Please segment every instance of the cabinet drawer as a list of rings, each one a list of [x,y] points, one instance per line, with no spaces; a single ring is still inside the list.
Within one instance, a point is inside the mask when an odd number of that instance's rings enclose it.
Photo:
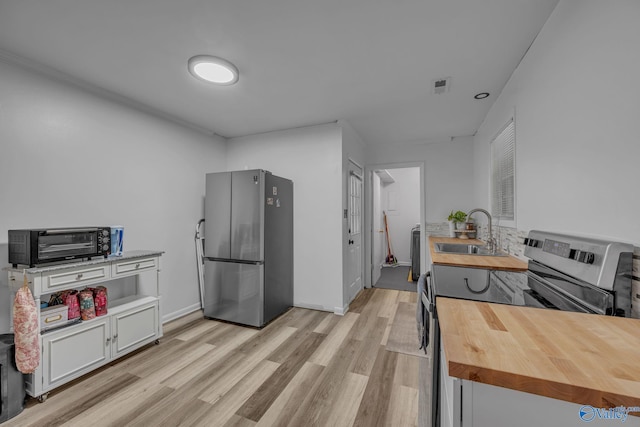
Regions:
[[[133,274],[137,274],[139,271],[157,268],[157,258],[153,257],[149,258],[143,258],[132,260],[128,260],[115,263],[112,266],[112,273],[113,277],[125,276]]]
[[[109,265],[105,265],[81,269],[67,270],[57,273],[52,273],[46,276],[44,282],[44,291],[50,291],[66,289],[66,288],[83,286],[104,281],[110,277]]]

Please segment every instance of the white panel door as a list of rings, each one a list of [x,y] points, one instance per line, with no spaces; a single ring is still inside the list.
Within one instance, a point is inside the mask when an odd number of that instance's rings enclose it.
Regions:
[[[363,182],[361,169],[350,162],[348,184],[348,262],[346,266],[348,282],[348,302],[351,302],[363,287],[362,276],[362,247],[363,199]]]
[[[385,254],[384,256],[385,239],[381,200],[381,179],[375,172],[372,175],[373,207],[372,218],[373,222],[372,243],[372,263],[371,267],[372,271],[372,275],[371,284],[374,285],[379,279],[381,275],[381,267],[384,262]]]

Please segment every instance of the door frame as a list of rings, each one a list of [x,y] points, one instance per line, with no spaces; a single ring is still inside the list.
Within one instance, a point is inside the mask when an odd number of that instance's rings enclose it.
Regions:
[[[370,164],[365,166],[365,187],[364,191],[365,201],[365,230],[369,230],[364,234],[365,240],[364,246],[365,250],[365,274],[363,284],[365,288],[371,288],[373,285],[372,281],[373,271],[373,241],[375,232],[373,221],[373,176],[375,170],[386,169],[400,169],[417,167],[420,171],[420,271],[421,274],[427,271],[427,259],[426,252],[427,248],[426,239],[426,188],[425,165],[424,161],[418,162],[406,162],[390,163]]]

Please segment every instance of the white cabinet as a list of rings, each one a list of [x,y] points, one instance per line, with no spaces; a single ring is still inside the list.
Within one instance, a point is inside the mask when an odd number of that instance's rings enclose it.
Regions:
[[[110,281],[127,277],[136,277],[123,282],[128,288],[125,297],[108,301],[107,315],[55,330],[41,333],[41,361],[36,371],[25,378],[28,393],[43,400],[49,391],[130,352],[155,341],[162,337],[162,327],[160,319],[159,259],[162,252],[142,251],[124,252],[122,257],[88,261],[71,264],[32,268],[24,270],[7,268],[11,291],[16,292],[23,283],[23,271],[26,276],[39,311],[41,299],[46,302],[52,293],[67,289],[74,289],[100,285],[109,286]]]
[[[505,426],[531,427],[548,426],[581,427],[585,425],[602,427],[619,425],[640,427],[640,417],[628,416],[622,425],[622,420],[611,418],[612,411],[602,410],[602,416],[595,416],[597,408],[502,387],[456,378],[449,376],[445,354],[441,351],[441,389],[439,399],[440,411],[440,427],[482,427]]]
[[[42,336],[42,356],[41,360],[43,385],[43,390],[49,390],[80,376],[108,362],[111,357],[110,343],[109,320],[107,315],[84,323],[74,327],[65,328],[55,332],[50,332]]]
[[[113,358],[117,358],[146,344],[155,339],[158,334],[159,323],[158,302],[149,298],[148,302],[131,309],[111,314],[111,339],[112,347],[111,354]]]

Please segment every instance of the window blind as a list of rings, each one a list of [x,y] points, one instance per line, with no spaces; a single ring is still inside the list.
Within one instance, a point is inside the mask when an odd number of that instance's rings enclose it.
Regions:
[[[515,220],[515,128],[514,121],[512,118],[491,143],[491,180],[492,216],[499,219],[510,220]]]

